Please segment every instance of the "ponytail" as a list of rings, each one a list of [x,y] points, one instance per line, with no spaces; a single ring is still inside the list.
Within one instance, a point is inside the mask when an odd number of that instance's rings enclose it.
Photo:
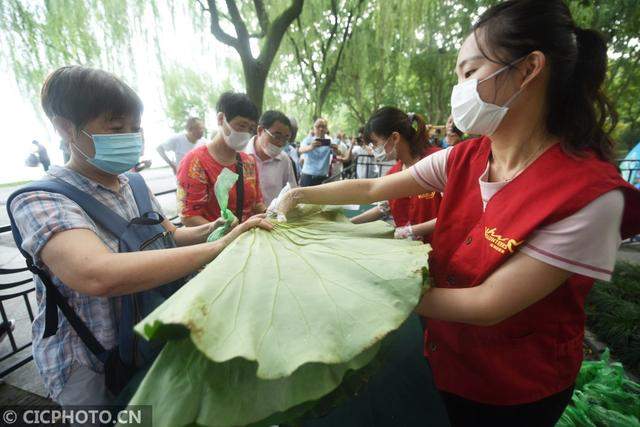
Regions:
[[[412,113],[408,114],[395,107],[382,107],[373,114],[367,122],[364,129],[365,136],[369,138],[372,132],[381,137],[387,138],[394,132],[398,132],[407,142],[411,155],[415,158],[423,156],[424,152],[428,145],[428,138],[425,119],[420,114]]]
[[[572,74],[566,85],[560,91],[559,95],[564,94],[564,99],[557,97],[554,103],[554,94],[550,93],[549,107],[554,114],[549,114],[547,124],[549,132],[562,137],[562,147],[567,152],[579,155],[584,149],[591,149],[601,158],[608,161],[613,161],[613,150],[614,142],[609,135],[617,123],[618,117],[614,107],[604,92],[603,87],[606,78],[607,64],[607,50],[606,43],[601,35],[593,30],[576,28],[575,33],[577,54]]]
[[[413,150],[410,152],[416,156],[423,154],[426,148],[430,145],[428,135],[426,122],[423,116],[419,114],[414,114],[411,121],[410,120],[410,125],[415,132],[413,138],[411,142],[411,146],[416,147],[415,154]],[[412,122],[416,122],[416,126],[414,127]]]

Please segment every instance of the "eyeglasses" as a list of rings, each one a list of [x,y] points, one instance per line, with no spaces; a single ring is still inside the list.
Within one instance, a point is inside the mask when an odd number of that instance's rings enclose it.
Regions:
[[[273,139],[280,142],[284,143],[288,142],[291,136],[292,135],[279,135],[281,134],[276,135],[272,134],[269,130],[265,128],[265,132]]]

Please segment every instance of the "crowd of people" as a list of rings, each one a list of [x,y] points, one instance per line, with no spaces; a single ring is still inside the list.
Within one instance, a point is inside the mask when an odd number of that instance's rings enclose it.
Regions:
[[[623,181],[611,161],[613,143],[599,121],[613,110],[601,91],[606,73],[606,45],[599,33],[577,27],[563,1],[510,0],[487,9],[462,44],[454,71],[459,79],[451,95],[452,117],[444,127],[427,126],[424,116],[385,106],[375,112],[351,142],[340,131],[331,139],[327,121],[319,117],[297,147],[297,122],[281,112],[269,109],[262,114],[246,94],[227,92],[217,100],[217,134],[204,141],[204,124],[197,118],[188,119],[185,133],[169,140],[158,149],[176,174],[180,218],[185,226],[177,228],[163,216],[161,207],[138,175],[126,173],[138,163],[144,142],[141,127],[143,102],[126,83],[105,71],[79,66],[62,67],[48,76],[42,89],[42,107],[71,152],[66,166],[50,168],[47,179],[15,192],[8,202],[15,237],[35,276],[38,310],[33,326],[33,357],[51,398],[63,406],[112,404],[138,369],[151,363],[158,349],[144,348],[131,332],[131,324],[167,297],[240,235],[253,228],[273,229],[264,212],[285,186],[291,187],[273,208],[282,220],[298,203],[378,205],[353,219],[356,224],[391,216],[396,226],[395,236],[430,242],[429,268],[433,286],[425,292],[416,310],[426,321],[424,351],[432,369],[436,387],[454,426],[499,425],[553,426],[569,402],[582,358],[585,298],[595,279],[610,280],[620,239],[639,232],[640,192]],[[206,238],[225,223],[215,195],[215,183],[225,167],[239,176],[229,195],[229,209],[237,213],[237,223],[220,239],[209,243]],[[356,179],[341,179],[357,156],[374,159],[372,164],[356,162]],[[384,176],[371,168],[386,160],[394,164]],[[464,134],[476,136],[461,142]]]

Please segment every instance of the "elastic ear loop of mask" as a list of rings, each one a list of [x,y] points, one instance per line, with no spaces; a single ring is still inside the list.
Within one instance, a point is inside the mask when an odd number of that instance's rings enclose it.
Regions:
[[[504,71],[504,70],[517,64],[526,58],[529,55],[526,55],[504,66],[488,76],[483,79],[478,81],[478,85],[483,82],[488,80],[494,77]],[[503,106],[504,107],[508,107],[513,100],[522,92],[523,88],[521,88],[509,98]]]

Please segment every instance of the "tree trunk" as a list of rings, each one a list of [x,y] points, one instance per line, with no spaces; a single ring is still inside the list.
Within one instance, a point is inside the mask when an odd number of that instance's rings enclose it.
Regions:
[[[256,35],[250,35],[235,0],[225,0],[229,15],[229,20],[234,26],[236,33],[236,37],[231,36],[223,30],[220,24],[220,14],[215,0],[207,0],[208,9],[201,3],[202,8],[210,14],[211,33],[221,42],[234,48],[238,53],[242,62],[247,94],[261,112],[267,76],[282,39],[292,21],[301,14],[304,0],[293,0],[289,7],[284,10],[271,24],[262,0],[254,0],[254,4],[260,25],[260,33]],[[251,37],[264,40],[263,47],[258,58],[254,58],[251,52],[250,43]]]
[[[257,107],[260,113],[262,113],[264,93],[268,74],[260,65],[257,61],[251,59],[245,60],[243,58],[242,62],[246,86],[247,94]]]

